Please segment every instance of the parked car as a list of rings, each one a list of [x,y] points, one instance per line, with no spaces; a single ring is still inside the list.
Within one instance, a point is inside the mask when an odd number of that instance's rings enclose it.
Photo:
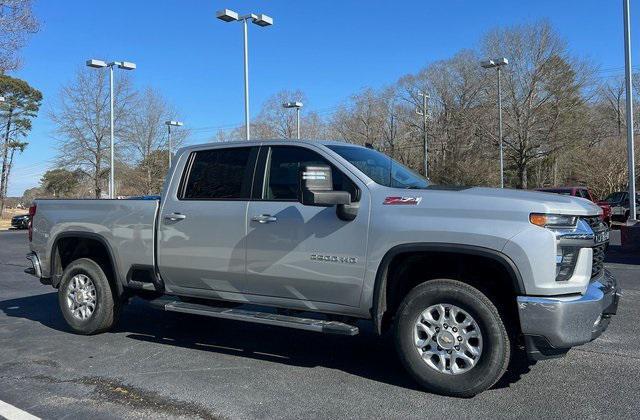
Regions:
[[[615,192],[607,196],[604,201],[610,205],[612,210],[612,220],[624,223],[628,220],[630,215],[629,194],[627,191],[618,191],[620,192]],[[640,218],[640,194],[636,194],[636,219]]]
[[[486,390],[501,378],[511,362],[526,354],[533,360],[563,356],[570,348],[592,341],[605,330],[616,311],[620,291],[616,281],[604,267],[604,254],[610,231],[599,219],[600,208],[589,201],[559,195],[506,189],[444,187],[431,185],[429,181],[375,150],[344,143],[288,140],[228,142],[185,147],[179,151],[159,200],[37,200],[30,212],[34,218],[30,232],[30,272],[57,289],[60,310],[72,330],[81,334],[97,334],[112,328],[124,303],[133,295],[144,297],[164,310],[334,334],[353,335],[360,333],[358,321],[370,321],[377,335],[391,330],[402,365],[424,388],[441,394],[468,397]]]
[[[554,188],[538,188],[537,191],[568,195],[587,199],[597,204],[602,210],[601,219],[607,226],[611,226],[611,207],[607,201],[598,201],[589,189],[585,187],[556,187]]]
[[[11,226],[16,229],[26,229],[28,228],[29,220],[29,214],[24,214],[20,215],[17,215],[12,217],[11,222]]]

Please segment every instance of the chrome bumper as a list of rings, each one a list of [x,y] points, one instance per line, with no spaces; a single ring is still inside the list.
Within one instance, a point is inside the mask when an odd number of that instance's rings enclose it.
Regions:
[[[585,294],[572,296],[546,297],[518,296],[517,299],[521,329],[524,336],[527,351],[533,359],[552,357],[564,354],[569,348],[586,343],[595,339],[607,328],[611,316],[615,314],[621,293],[616,280],[606,269],[599,276],[591,281]]]

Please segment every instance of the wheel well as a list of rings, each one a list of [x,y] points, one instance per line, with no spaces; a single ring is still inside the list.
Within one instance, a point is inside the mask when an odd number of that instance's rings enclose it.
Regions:
[[[57,240],[53,248],[51,273],[53,274],[54,286],[58,286],[65,268],[72,262],[80,258],[88,258],[99,264],[106,276],[116,297],[122,293],[122,287],[116,278],[117,272],[111,253],[107,246],[101,241],[95,238],[71,236],[66,236]]]
[[[516,297],[518,293],[518,280],[511,271],[509,267],[500,260],[490,256],[450,251],[431,250],[425,251],[404,252],[393,256],[384,270],[380,284],[376,285],[377,302],[374,302],[376,329],[379,333],[386,331],[392,323],[393,318],[404,297],[417,285],[430,280],[444,278],[458,280],[474,286],[490,298],[499,309],[506,314],[509,319],[518,320]]]

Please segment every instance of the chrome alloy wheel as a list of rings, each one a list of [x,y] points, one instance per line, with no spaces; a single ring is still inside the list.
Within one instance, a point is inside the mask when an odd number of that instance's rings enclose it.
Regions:
[[[84,274],[76,274],[71,280],[68,287],[66,299],[68,307],[74,317],[80,320],[85,320],[91,317],[96,307],[96,289],[92,280]]]
[[[446,374],[459,374],[467,372],[477,364],[482,352],[482,334],[476,321],[466,311],[452,304],[437,304],[429,307],[419,315],[414,327],[414,342],[417,350],[426,364],[439,372]]]

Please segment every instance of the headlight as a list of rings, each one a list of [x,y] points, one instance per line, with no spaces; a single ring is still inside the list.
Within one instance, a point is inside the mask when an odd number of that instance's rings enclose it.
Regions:
[[[566,215],[552,214],[532,213],[529,218],[530,222],[538,226],[552,228],[575,228],[577,223],[578,217]]]

